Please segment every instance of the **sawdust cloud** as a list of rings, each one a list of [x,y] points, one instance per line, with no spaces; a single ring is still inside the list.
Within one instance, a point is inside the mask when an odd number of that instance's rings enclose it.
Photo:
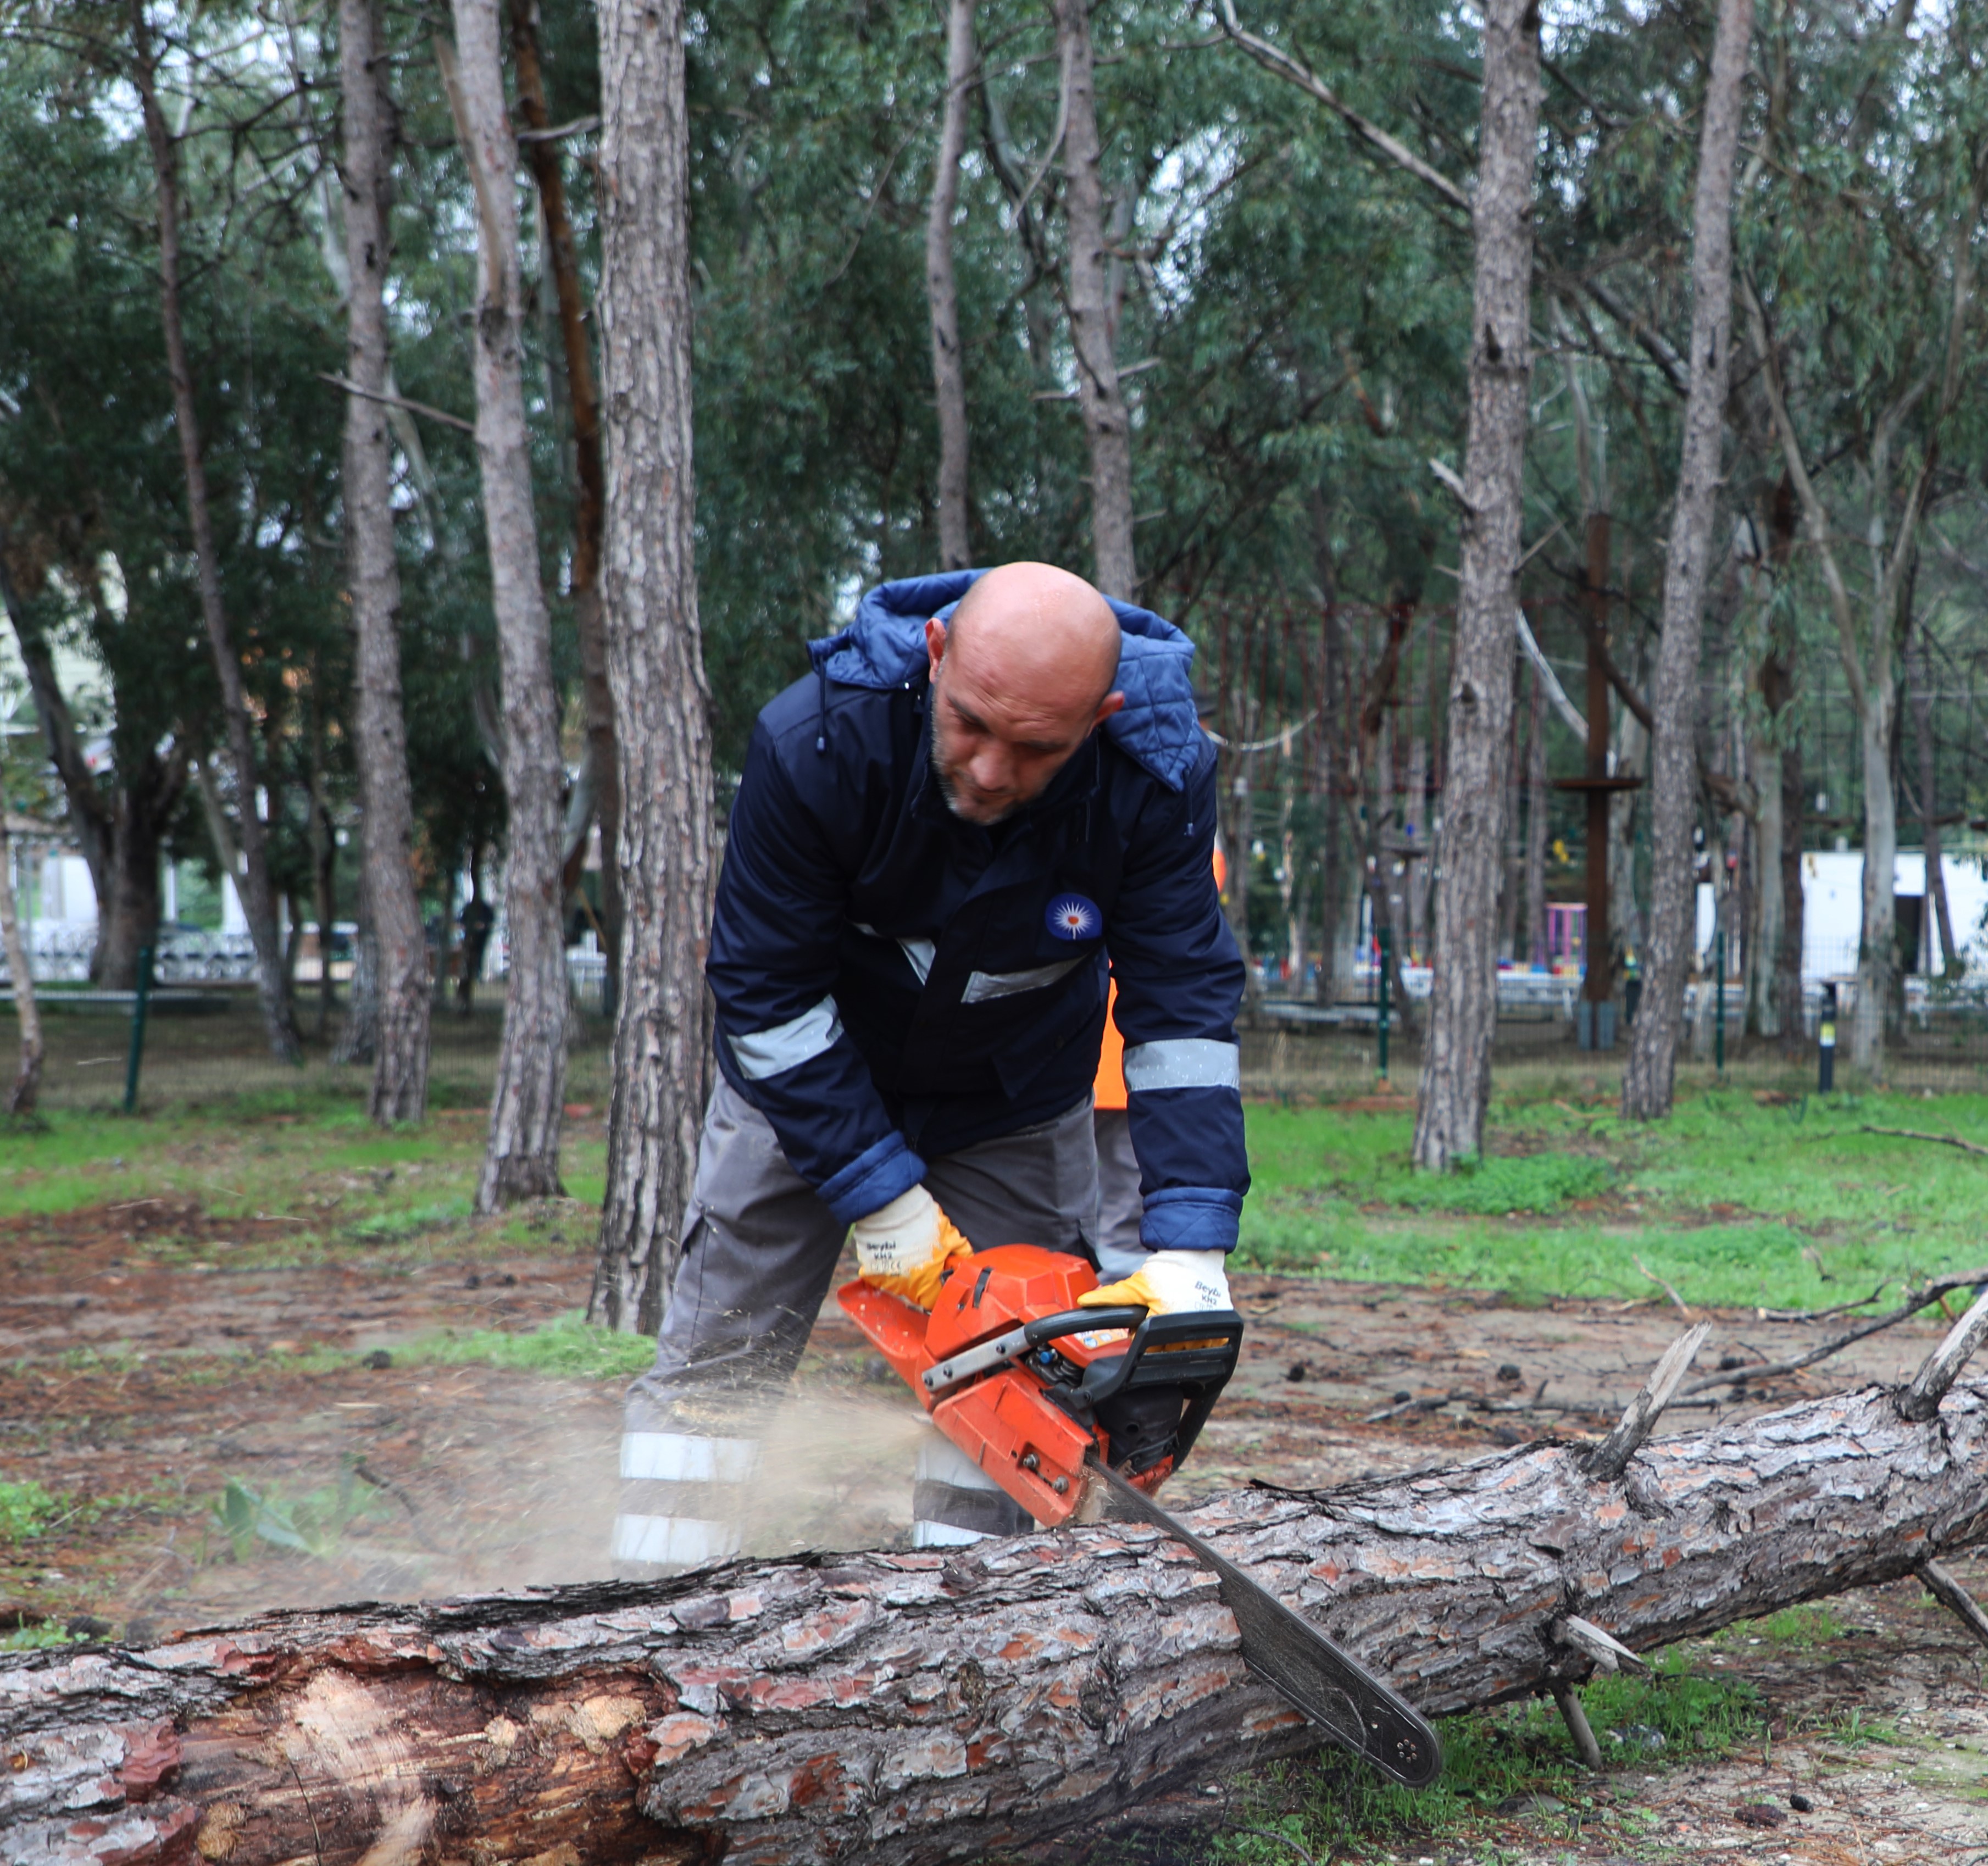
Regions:
[[[562,1396],[539,1388],[503,1417],[442,1395],[414,1465],[350,1454],[296,1471],[278,1494],[279,1503],[309,1492],[322,1499],[340,1486],[359,1507],[309,1554],[253,1541],[231,1560],[225,1538],[210,1530],[200,1560],[162,1564],[131,1588],[117,1618],[158,1624],[371,1600],[407,1601],[600,1580],[614,1574],[608,1543],[618,1496],[619,1394],[576,1388]],[[911,1521],[912,1473],[921,1436],[931,1429],[909,1394],[802,1388],[762,1425],[761,1472],[747,1493],[744,1553],[771,1558],[808,1550],[887,1547],[904,1541]]]

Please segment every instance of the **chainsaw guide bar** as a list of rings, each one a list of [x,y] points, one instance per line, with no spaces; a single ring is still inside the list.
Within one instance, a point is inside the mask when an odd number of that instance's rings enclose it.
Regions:
[[[976,1252],[946,1275],[929,1311],[857,1280],[839,1290],[839,1303],[925,1406],[937,1429],[991,1482],[1046,1529],[1090,1520],[1097,1507],[1159,1528],[1216,1574],[1222,1599],[1237,1621],[1243,1659],[1330,1739],[1393,1780],[1415,1789],[1434,1781],[1442,1764],[1435,1732],[1406,1702],[1327,1637],[1158,1506],[1151,1496],[1190,1452],[1239,1359],[1246,1324],[1233,1310],[1160,1314],[1139,1305],[1082,1307],[1082,1299],[1099,1286],[1090,1263],[1071,1254],[1016,1243]]]
[[[1146,1522],[1183,1543],[1218,1577],[1222,1598],[1237,1621],[1244,1659],[1309,1720],[1336,1743],[1384,1775],[1411,1789],[1428,1787],[1441,1772],[1442,1750],[1435,1732],[1408,1704],[1308,1621],[1290,1608],[1093,1454],[1086,1474],[1111,1499],[1113,1515]]]

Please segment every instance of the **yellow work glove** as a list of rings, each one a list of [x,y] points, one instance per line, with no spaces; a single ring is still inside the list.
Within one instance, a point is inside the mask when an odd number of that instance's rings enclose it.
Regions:
[[[1226,1310],[1232,1306],[1226,1273],[1226,1252],[1165,1249],[1151,1252],[1144,1266],[1133,1276],[1088,1292],[1077,1298],[1080,1307],[1143,1304],[1153,1316]]]
[[[861,1279],[874,1287],[929,1311],[935,1301],[942,1279],[952,1261],[971,1255],[972,1247],[922,1186],[916,1186],[852,1226]]]

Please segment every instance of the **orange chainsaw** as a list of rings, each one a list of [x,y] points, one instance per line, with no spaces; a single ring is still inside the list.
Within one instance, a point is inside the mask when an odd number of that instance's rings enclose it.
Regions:
[[[1017,1243],[955,1261],[930,1313],[857,1280],[838,1291],[839,1303],[920,1399],[945,1436],[1045,1527],[1111,1517],[1146,1520],[1182,1542],[1218,1575],[1223,1598],[1238,1621],[1244,1658],[1328,1736],[1393,1780],[1414,1788],[1433,1782],[1442,1765],[1435,1732],[1397,1693],[1155,1503],[1151,1495],[1187,1456],[1237,1364],[1245,1324],[1233,1310],[1159,1316],[1138,1306],[1079,1308],[1077,1297],[1099,1286],[1091,1265],[1078,1256]]]

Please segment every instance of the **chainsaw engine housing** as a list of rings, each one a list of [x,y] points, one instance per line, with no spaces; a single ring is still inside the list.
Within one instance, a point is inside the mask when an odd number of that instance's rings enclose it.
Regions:
[[[1084,1496],[1086,1455],[1092,1452],[1150,1494],[1186,1455],[1236,1365],[1244,1324],[1232,1310],[1154,1317],[1137,1307],[1078,1310],[1077,1299],[1098,1286],[1094,1270],[1083,1258],[1024,1244],[978,1252],[955,1264],[930,1313],[857,1281],[839,1291],[840,1304],[925,1404],[940,1430],[1042,1523],[1060,1525],[1077,1512]]]

